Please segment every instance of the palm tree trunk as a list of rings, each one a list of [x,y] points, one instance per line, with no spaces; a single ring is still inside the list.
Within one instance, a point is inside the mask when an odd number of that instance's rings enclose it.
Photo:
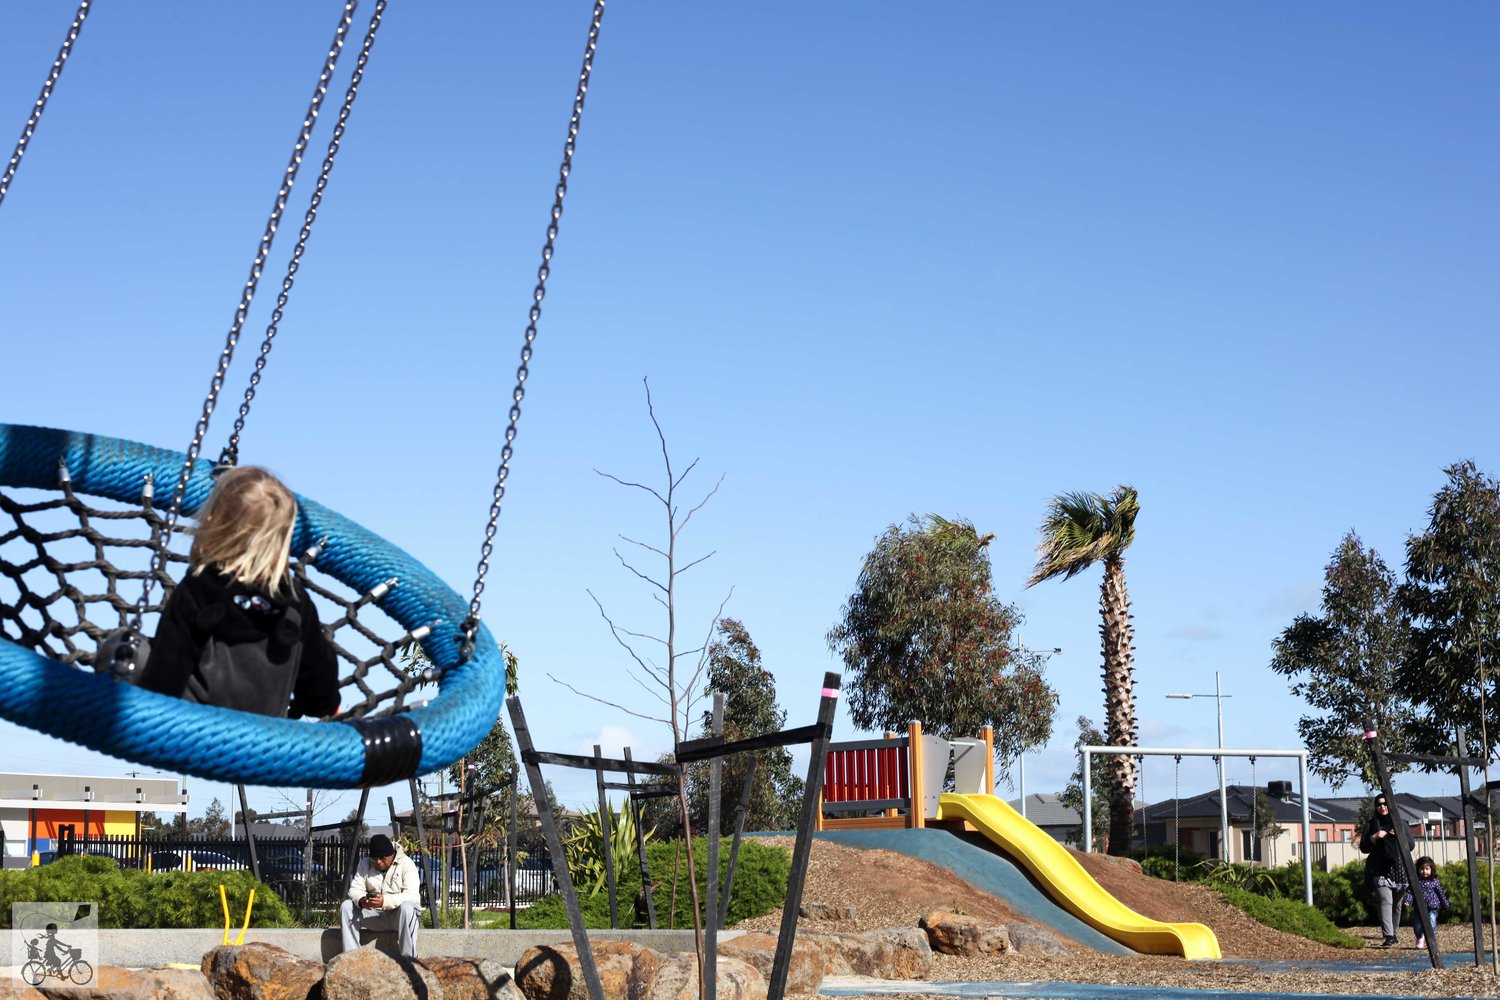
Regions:
[[[1104,690],[1106,698],[1106,741],[1113,746],[1135,746],[1138,736],[1134,710],[1133,679],[1133,629],[1131,625],[1130,604],[1121,558],[1106,560],[1100,599]],[[1135,773],[1132,757],[1122,754],[1108,758],[1110,817],[1109,854],[1125,857],[1130,853],[1134,806]]]

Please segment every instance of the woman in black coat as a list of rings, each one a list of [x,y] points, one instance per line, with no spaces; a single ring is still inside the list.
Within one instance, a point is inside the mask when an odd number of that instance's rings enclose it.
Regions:
[[[1375,798],[1375,812],[1366,825],[1360,841],[1360,850],[1368,856],[1365,865],[1365,886],[1374,892],[1377,910],[1383,934],[1382,947],[1390,947],[1397,942],[1396,930],[1399,925],[1401,902],[1407,887],[1407,877],[1400,844],[1389,802],[1382,793]]]

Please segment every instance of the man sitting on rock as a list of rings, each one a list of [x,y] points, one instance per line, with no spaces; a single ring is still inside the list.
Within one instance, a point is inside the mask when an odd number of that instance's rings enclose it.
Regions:
[[[343,951],[350,951],[361,946],[361,929],[398,931],[398,953],[407,958],[416,958],[416,943],[420,921],[420,880],[416,866],[400,847],[383,834],[375,834],[369,840],[369,857],[359,862],[340,910]]]

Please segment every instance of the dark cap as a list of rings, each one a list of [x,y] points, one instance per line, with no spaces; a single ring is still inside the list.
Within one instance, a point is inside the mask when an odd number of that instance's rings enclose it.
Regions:
[[[377,859],[393,856],[396,852],[395,847],[389,837],[383,834],[375,834],[370,838],[369,847],[369,857]]]

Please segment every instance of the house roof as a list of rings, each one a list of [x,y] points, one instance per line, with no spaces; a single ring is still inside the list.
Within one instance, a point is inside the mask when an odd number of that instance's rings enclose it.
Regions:
[[[1218,789],[1176,799],[1166,799],[1145,807],[1144,816],[1149,821],[1162,821],[1177,817],[1184,819],[1217,818],[1220,814]],[[1395,793],[1397,815],[1410,825],[1427,822],[1440,812],[1445,823],[1461,817],[1458,799],[1454,797],[1427,797],[1404,793]],[[1309,797],[1309,817],[1312,823],[1357,824],[1361,810],[1370,796],[1326,797]],[[1262,790],[1246,785],[1230,785],[1225,789],[1230,821],[1248,823],[1252,818],[1256,792]],[[1262,798],[1260,803],[1271,802],[1272,818],[1277,822],[1301,823],[1301,799],[1295,792],[1282,799]]]
[[[1081,816],[1079,811],[1063,803],[1059,795],[1052,793],[1037,793],[1026,796],[1026,818],[1038,827],[1075,826],[1081,824]],[[1017,799],[1008,803],[1019,812],[1021,800]]]

